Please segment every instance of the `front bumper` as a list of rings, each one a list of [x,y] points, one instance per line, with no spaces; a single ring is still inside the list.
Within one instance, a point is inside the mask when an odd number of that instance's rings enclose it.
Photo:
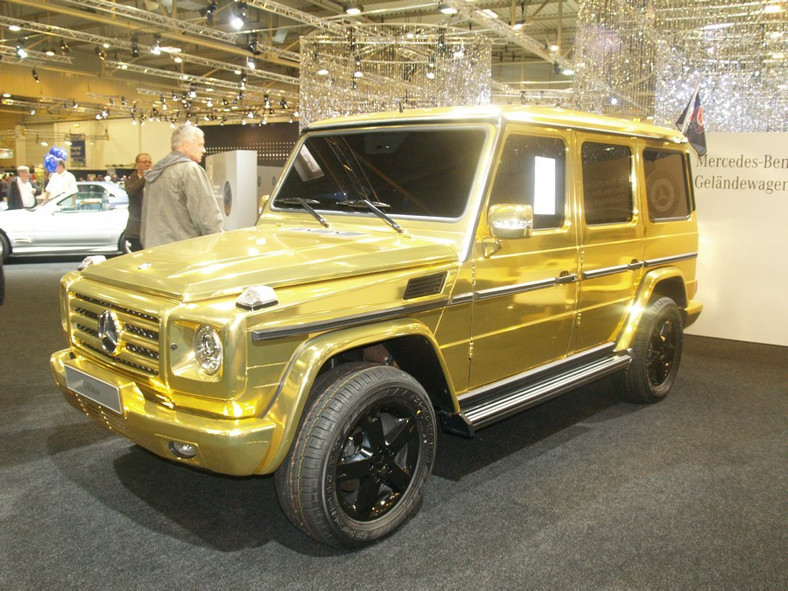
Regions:
[[[69,403],[107,428],[120,434],[161,457],[219,473],[240,476],[262,473],[263,462],[269,452],[276,425],[272,421],[258,418],[236,419],[219,419],[198,415],[182,410],[172,409],[146,399],[133,380],[118,375],[87,359],[74,354],[69,348],[53,354],[49,362],[55,379]],[[101,381],[110,389],[117,388],[119,393],[120,414],[106,404],[100,403],[101,397],[81,394],[70,387],[66,367]],[[197,453],[193,458],[178,457],[171,449],[173,442],[191,444]]]

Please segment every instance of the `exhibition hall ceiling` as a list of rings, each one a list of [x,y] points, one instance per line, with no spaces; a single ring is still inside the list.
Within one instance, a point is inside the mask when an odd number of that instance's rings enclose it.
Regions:
[[[494,92],[513,97],[521,90],[539,88],[559,91],[571,84],[571,73],[560,67],[571,59],[578,8],[577,0],[532,0],[471,2],[467,0],[349,0],[345,4],[324,0],[139,0],[130,3],[105,0],[4,0],[0,4],[0,84],[4,99],[0,109],[0,132],[21,124],[121,117],[141,120],[152,117],[176,120],[235,121],[245,116],[281,121],[299,117],[300,43],[301,36],[325,33],[353,42],[354,34],[385,26],[389,35],[400,24],[410,32],[421,29],[439,35],[442,29],[464,31],[489,38]]]

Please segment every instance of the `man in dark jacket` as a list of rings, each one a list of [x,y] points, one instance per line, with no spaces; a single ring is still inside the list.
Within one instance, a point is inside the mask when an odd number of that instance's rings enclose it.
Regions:
[[[151,155],[144,153],[139,153],[135,160],[135,170],[129,176],[125,183],[125,189],[128,195],[129,202],[128,211],[128,220],[124,235],[129,247],[132,252],[137,251],[142,249],[141,238],[141,221],[143,197],[145,182],[144,174],[151,168],[152,162]]]

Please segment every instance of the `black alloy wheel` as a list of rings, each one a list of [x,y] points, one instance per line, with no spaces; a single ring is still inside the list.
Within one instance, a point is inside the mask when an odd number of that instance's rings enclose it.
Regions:
[[[275,474],[276,491],[281,506],[290,521],[313,538],[328,545],[354,547],[372,543],[392,533],[418,512],[435,458],[436,436],[435,414],[427,394],[412,376],[394,367],[353,362],[330,370],[317,380],[303,419],[287,457]]]
[[[664,399],[674,384],[678,372],[683,346],[683,320],[680,309],[670,297],[661,297],[649,305],[642,317],[632,345],[632,362],[626,370],[614,376],[614,381],[631,401],[642,403],[653,403]]]

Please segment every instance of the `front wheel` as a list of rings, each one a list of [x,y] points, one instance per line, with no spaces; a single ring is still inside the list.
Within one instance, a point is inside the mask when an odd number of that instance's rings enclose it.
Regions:
[[[5,262],[10,255],[11,250],[9,241],[5,235],[0,231],[0,261]]]
[[[421,505],[425,486],[433,467],[436,445],[436,426],[435,415],[428,395],[413,377],[393,367],[361,364],[351,369],[341,366],[327,372],[317,384],[314,396],[287,457],[275,475],[277,496],[284,511],[290,521],[316,540],[334,546],[360,546],[372,543],[391,533],[416,514]]]
[[[671,388],[677,375],[683,346],[683,323],[680,310],[671,298],[663,297],[649,305],[642,318],[633,344],[633,359],[628,369],[616,376],[617,383],[624,391],[629,399],[635,402],[648,403],[658,402],[666,396]]]

